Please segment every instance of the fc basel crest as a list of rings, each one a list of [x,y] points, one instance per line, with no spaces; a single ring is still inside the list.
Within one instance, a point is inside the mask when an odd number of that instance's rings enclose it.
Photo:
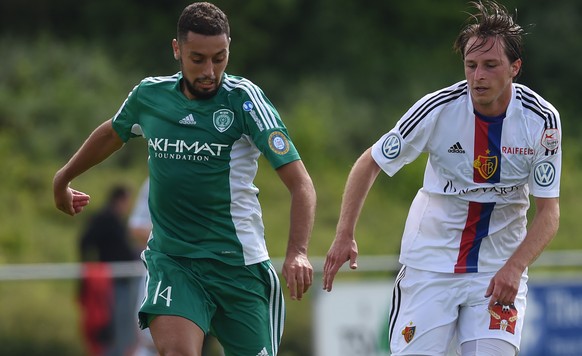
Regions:
[[[221,133],[226,131],[232,124],[234,120],[234,113],[231,111],[227,109],[222,109],[215,112],[214,111],[213,118],[213,123],[216,129]]]
[[[402,331],[402,334],[406,343],[410,343],[414,337],[416,328],[416,326],[413,326],[411,322],[410,325],[405,327]]]
[[[489,179],[494,175],[497,170],[498,164],[498,156],[486,156],[478,155],[477,159],[474,162],[474,167],[484,179]]]

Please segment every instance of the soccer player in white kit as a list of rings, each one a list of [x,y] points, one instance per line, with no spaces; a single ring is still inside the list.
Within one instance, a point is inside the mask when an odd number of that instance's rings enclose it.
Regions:
[[[519,349],[526,305],[527,268],[541,253],[557,232],[559,223],[559,189],[561,169],[560,123],[559,114],[552,105],[526,86],[514,83],[521,69],[522,29],[502,5],[490,1],[473,3],[477,11],[459,34],[454,47],[462,55],[466,80],[424,96],[411,107],[392,129],[361,155],[352,168],[346,184],[335,238],[328,252],[324,266],[323,288],[330,292],[336,272],[347,261],[356,269],[357,246],[355,235],[356,223],[369,190],[381,170],[391,176],[424,152],[429,153],[423,185],[412,202],[402,238],[400,260],[403,266],[395,281],[390,319],[389,336],[392,355],[445,355],[456,333],[456,351],[462,355],[515,355]],[[528,227],[526,215],[531,193],[537,211]]]

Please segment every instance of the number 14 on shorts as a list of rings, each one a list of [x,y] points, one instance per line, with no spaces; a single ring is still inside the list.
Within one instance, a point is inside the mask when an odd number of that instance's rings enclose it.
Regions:
[[[153,302],[154,306],[158,302],[158,298],[161,298],[165,300],[165,303],[167,307],[169,307],[172,301],[171,296],[172,287],[170,286],[166,287],[165,289],[160,292],[161,284],[161,280],[157,285],[155,294]]]

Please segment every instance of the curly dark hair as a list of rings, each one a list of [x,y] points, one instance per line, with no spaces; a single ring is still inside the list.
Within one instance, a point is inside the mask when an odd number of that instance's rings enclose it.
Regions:
[[[505,7],[493,1],[474,1],[469,3],[479,12],[476,14],[470,14],[466,24],[459,34],[454,43],[453,48],[456,52],[460,53],[464,60],[466,54],[481,49],[485,44],[486,39],[492,37],[496,37],[502,40],[507,57],[511,63],[518,59],[522,59],[523,43],[523,35],[526,34],[523,28],[514,21],[514,16],[510,15]],[[466,48],[469,38],[476,37],[483,41],[476,41],[470,48]]]
[[[184,41],[189,31],[192,32],[203,35],[210,36],[225,34],[230,38],[230,29],[228,19],[225,13],[219,8],[213,4],[206,2],[197,2],[189,5],[184,9],[177,23],[177,39],[180,41]]]

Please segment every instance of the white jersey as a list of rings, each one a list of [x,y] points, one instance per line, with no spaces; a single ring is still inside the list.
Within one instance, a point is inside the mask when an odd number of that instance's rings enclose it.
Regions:
[[[553,106],[527,87],[514,83],[512,97],[505,115],[498,117],[480,117],[474,112],[466,80],[427,95],[414,104],[391,131],[382,136],[372,147],[372,157],[390,177],[425,151],[429,154],[422,188],[418,192],[411,206],[402,239],[400,262],[417,269],[446,273],[485,272],[497,271],[512,254],[525,237],[530,193],[535,197],[550,198],[559,196],[561,168],[560,121],[559,114]]]

